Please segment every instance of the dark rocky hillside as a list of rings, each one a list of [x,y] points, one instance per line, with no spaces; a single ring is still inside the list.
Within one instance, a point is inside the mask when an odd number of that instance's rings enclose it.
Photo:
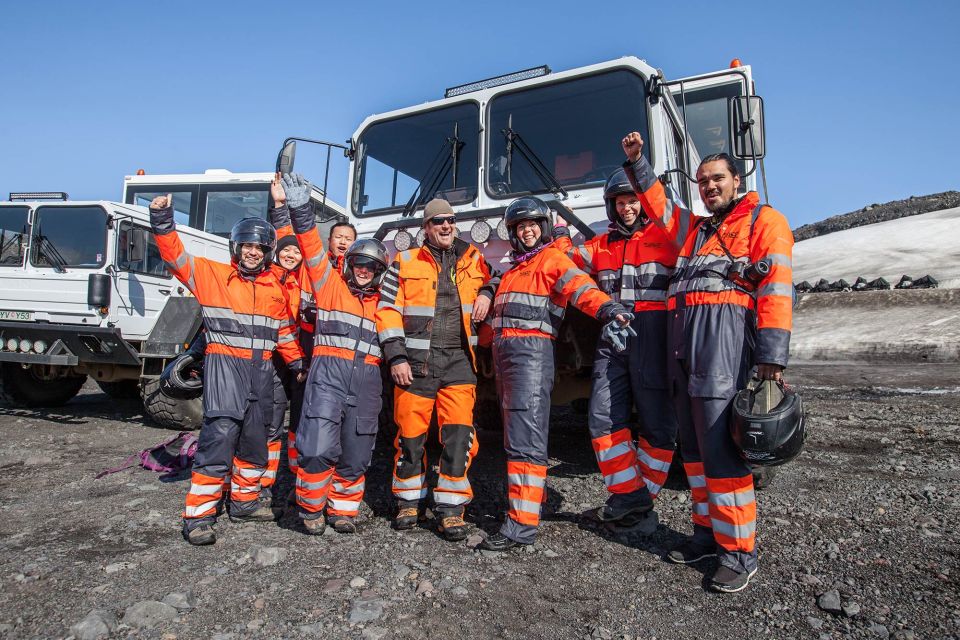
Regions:
[[[818,222],[801,226],[794,230],[795,241],[799,241],[842,230],[925,213],[958,207],[960,207],[960,192],[950,191],[926,196],[912,196],[908,199],[892,201],[884,204],[873,204],[855,211],[830,217]]]

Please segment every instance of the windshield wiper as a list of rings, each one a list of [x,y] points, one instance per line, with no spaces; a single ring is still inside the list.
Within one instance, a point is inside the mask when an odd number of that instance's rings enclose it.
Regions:
[[[507,183],[512,186],[512,164],[514,147],[528,163],[545,188],[556,196],[562,195],[564,199],[569,195],[557,179],[540,158],[512,127],[512,113],[508,117],[507,128],[500,130],[506,141],[506,171]]]
[[[459,154],[464,144],[458,136],[459,123],[454,123],[454,137],[448,137],[441,146],[438,152],[432,160],[427,170],[420,179],[417,187],[404,207],[400,217],[408,217],[413,215],[416,210],[426,199],[428,195],[434,194],[446,178],[447,174],[453,169],[453,187],[456,188],[459,162]],[[429,184],[425,189],[424,184]]]
[[[66,273],[67,262],[49,239],[48,237],[38,234],[37,239],[39,243],[38,250],[51,264],[55,271],[59,273]]]

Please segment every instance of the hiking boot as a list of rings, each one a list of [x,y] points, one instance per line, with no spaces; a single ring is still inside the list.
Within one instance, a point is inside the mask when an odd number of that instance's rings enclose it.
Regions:
[[[352,534],[357,532],[357,527],[354,518],[341,515],[337,515],[328,517],[329,523],[336,532],[342,534]]]
[[[716,555],[716,548],[714,543],[698,543],[691,539],[687,539],[669,551],[666,557],[668,561],[677,564],[692,564],[702,560]]]
[[[321,516],[313,519],[303,519],[302,522],[304,528],[308,534],[318,536],[324,533],[326,526],[326,521],[324,517]]]
[[[255,522],[275,522],[276,516],[269,506],[258,505],[256,509],[249,513],[244,513],[238,514],[230,513],[229,517],[231,521],[236,523]]]
[[[641,520],[643,515],[649,512],[654,508],[652,502],[648,504],[637,504],[622,506],[615,506],[610,504],[606,504],[596,509],[594,513],[595,517],[602,522],[607,523],[624,521],[633,524],[624,524],[624,526],[631,526]]]
[[[456,515],[441,518],[437,526],[438,530],[446,540],[451,542],[463,540],[467,537],[469,530],[469,525],[463,520],[462,516]]]
[[[733,593],[738,592],[746,588],[749,583],[750,579],[757,571],[756,567],[750,571],[746,571],[739,573],[724,565],[720,565],[709,581],[709,588],[714,591],[724,593]]]
[[[184,530],[182,533],[185,540],[192,545],[197,546],[213,545],[216,541],[216,535],[211,525],[203,524],[188,530]]]
[[[477,547],[483,550],[502,552],[521,544],[507,537],[501,533],[497,532],[485,538]]]
[[[413,528],[417,523],[419,519],[419,510],[415,507],[407,507],[405,508],[401,508],[394,519],[393,525],[396,530],[408,530]]]

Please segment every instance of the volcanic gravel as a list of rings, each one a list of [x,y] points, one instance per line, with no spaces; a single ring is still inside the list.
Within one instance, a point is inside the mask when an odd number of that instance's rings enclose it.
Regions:
[[[554,412],[546,515],[535,546],[498,554],[474,550],[484,534],[495,531],[505,504],[505,465],[499,432],[481,431],[479,455],[470,473],[477,496],[466,515],[477,531],[465,542],[445,543],[428,522],[408,533],[390,529],[389,479],[393,456],[386,433],[378,443],[358,535],[306,536],[289,514],[275,524],[217,524],[219,540],[213,547],[193,548],[178,533],[187,477],[168,478],[137,468],[94,480],[95,473],[172,434],[147,424],[137,404],[114,402],[90,385],[69,405],[49,412],[0,407],[0,636],[14,638],[367,638],[698,638],[960,638],[960,498],[960,371],[953,365],[798,367],[787,372],[807,403],[809,436],[805,451],[758,494],[760,569],[746,591],[731,595],[710,594],[704,585],[715,564],[671,565],[662,556],[690,528],[690,496],[676,477],[657,501],[660,524],[653,535],[608,530],[583,513],[606,499],[582,415],[567,409]]]

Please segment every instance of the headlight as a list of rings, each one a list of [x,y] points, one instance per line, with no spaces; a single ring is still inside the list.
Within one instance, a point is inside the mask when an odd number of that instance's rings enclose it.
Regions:
[[[36,353],[41,354],[45,352],[47,348],[46,343],[42,340],[36,340],[33,345],[33,349]]]
[[[425,232],[422,228],[417,234],[416,238],[416,242],[418,246],[422,247],[424,245],[425,239]]]
[[[470,230],[470,238],[476,243],[481,244],[486,242],[489,238],[492,232],[490,225],[484,221],[480,220],[473,225]]]
[[[497,235],[500,239],[505,241],[509,240],[509,231],[505,223],[505,220],[501,219],[497,226]]]
[[[19,343],[19,351],[26,353],[32,350],[32,342],[27,339],[22,339]]]
[[[411,247],[413,239],[410,233],[404,230],[399,230],[394,237],[394,245],[397,251],[405,251]]]
[[[11,338],[7,340],[5,345],[7,350],[12,351],[16,351],[18,347],[19,340],[15,338]]]

